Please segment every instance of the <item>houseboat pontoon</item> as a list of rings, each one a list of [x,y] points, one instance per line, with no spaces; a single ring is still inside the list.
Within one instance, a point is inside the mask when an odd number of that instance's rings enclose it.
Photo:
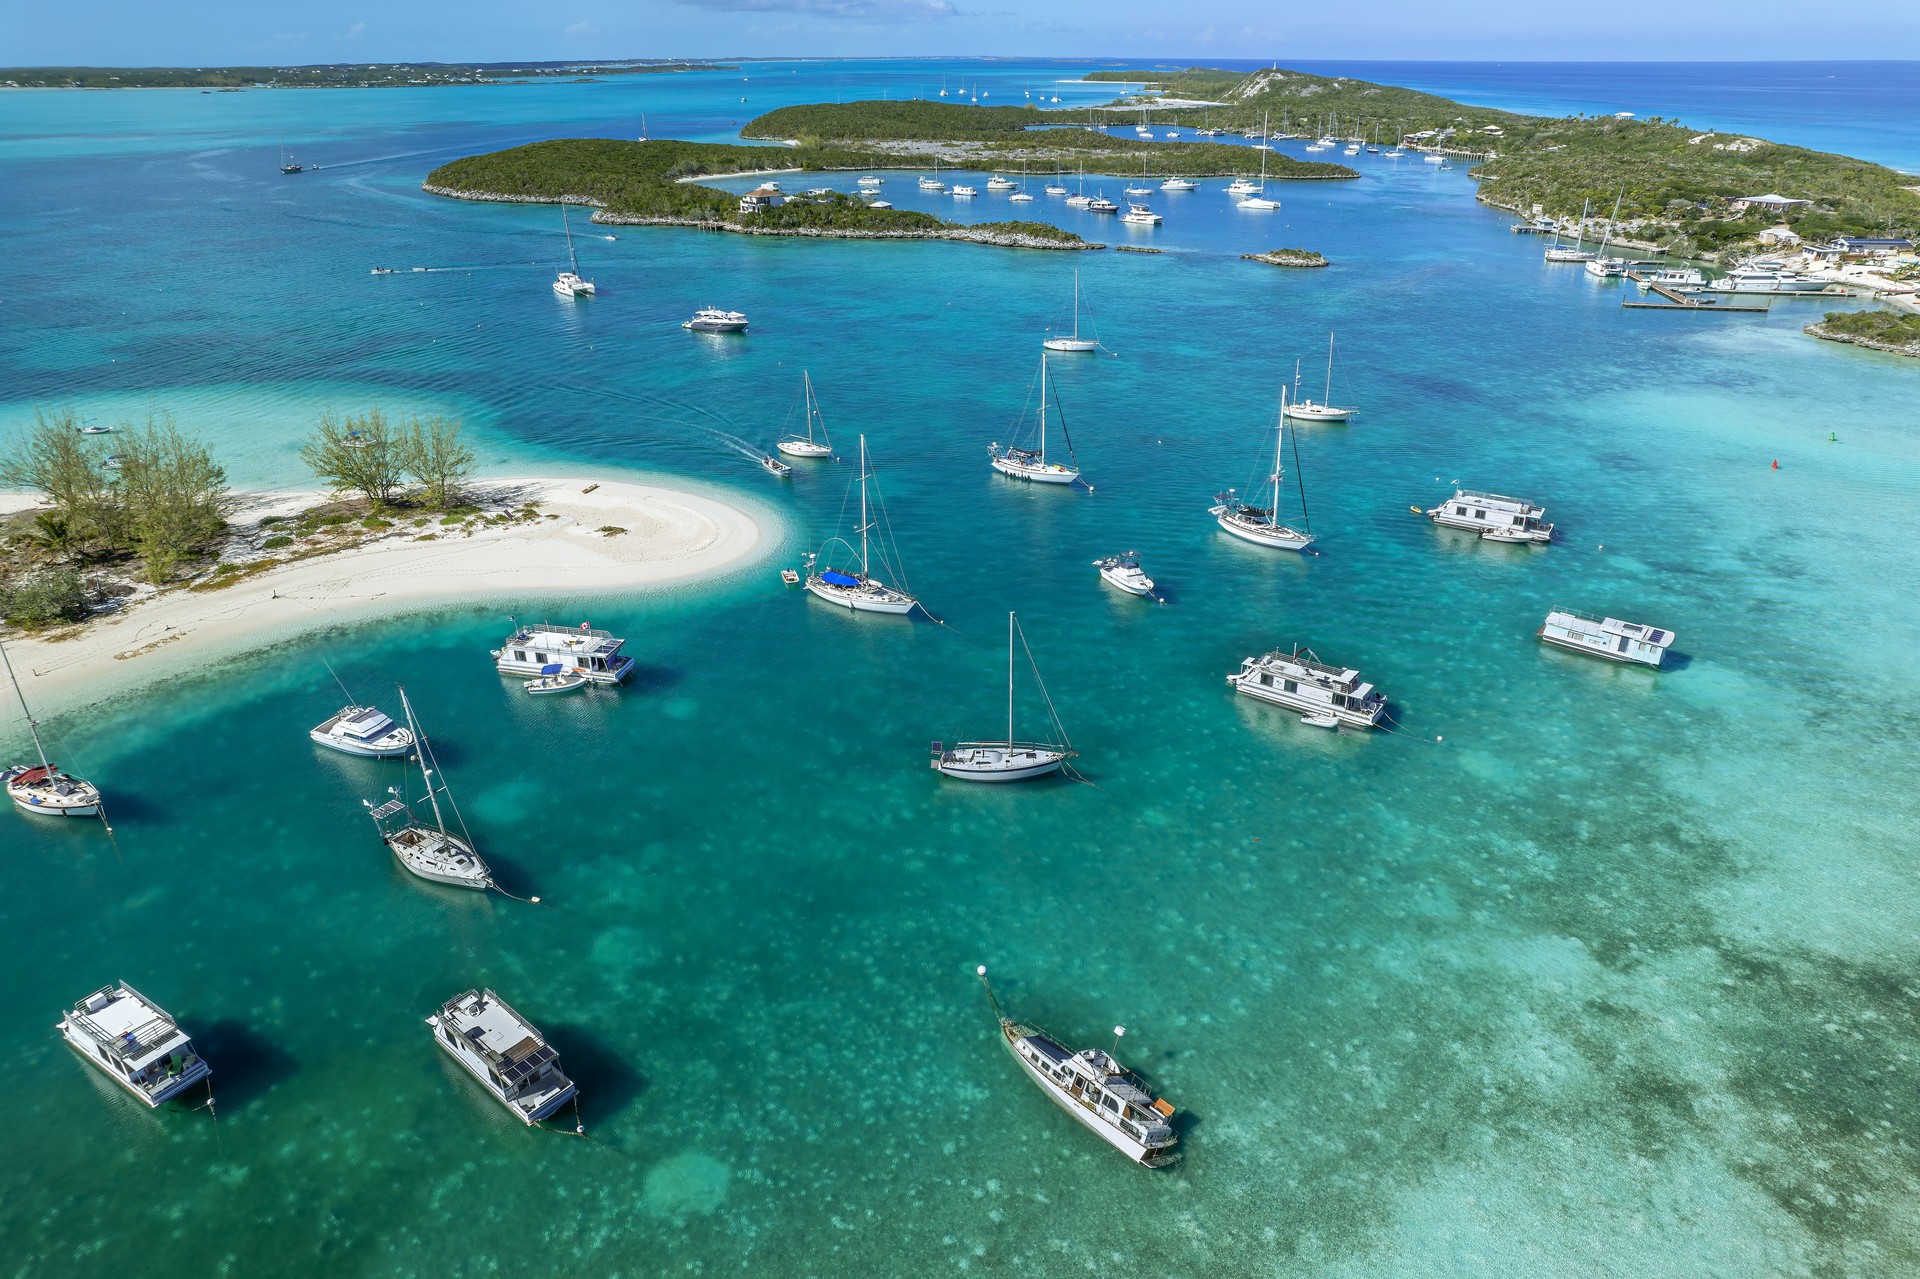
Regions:
[[[1386,701],[1370,683],[1361,682],[1358,671],[1323,664],[1312,651],[1295,644],[1291,652],[1275,650],[1262,656],[1246,658],[1237,672],[1227,675],[1227,682],[1240,693],[1299,711],[1310,719],[1331,715],[1338,723],[1358,728],[1375,728],[1385,713]]]
[[[620,652],[625,640],[583,622],[576,628],[557,627],[544,623],[519,627],[500,649],[491,651],[500,673],[531,678],[541,676],[548,665],[558,663],[577,669],[591,682],[618,685],[626,680],[635,666],[634,659]]]
[[[212,1077],[210,1066],[196,1053],[190,1040],[167,1012],[121,981],[94,992],[71,1008],[56,1026],[64,1038],[95,1065],[153,1109]]]
[[[1617,619],[1597,617],[1571,610],[1554,608],[1537,633],[1540,639],[1555,646],[1620,662],[1661,667],[1666,652],[1674,639],[1673,632]]]
[[[1450,499],[1423,512],[1435,524],[1478,532],[1486,541],[1550,543],[1554,526],[1543,522],[1544,508],[1524,499],[1459,488]]]
[[[1137,1164],[1154,1168],[1164,1167],[1178,1160],[1177,1137],[1169,1121],[1176,1112],[1173,1104],[1155,1096],[1145,1078],[1121,1066],[1110,1053],[1093,1047],[1075,1052],[1038,1027],[1003,1015],[982,966],[977,971],[988,992],[1003,1046],[1047,1097],[1091,1131]],[[1116,1026],[1116,1041],[1124,1031]]]
[[[532,1125],[550,1116],[576,1096],[576,1086],[559,1067],[557,1055],[534,1026],[490,990],[469,990],[444,1004],[438,1012],[424,1019],[434,1030],[434,1040],[525,1124]]]

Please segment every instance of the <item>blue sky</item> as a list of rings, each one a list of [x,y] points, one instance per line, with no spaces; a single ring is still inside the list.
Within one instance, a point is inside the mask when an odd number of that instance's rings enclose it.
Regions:
[[[1377,0],[1358,11],[1341,4],[1283,5],[1264,0],[1209,0],[1192,8],[1159,0],[645,0],[314,0],[308,2],[81,0],[78,9],[36,0],[0,2],[0,64],[193,65],[354,61],[547,59],[688,56],[1028,55],[1209,59],[1506,59],[1576,60],[1920,58],[1920,5],[1902,4],[1875,9],[1870,27],[1816,21],[1794,0],[1703,0],[1680,6],[1664,0],[1618,0],[1600,21],[1589,8],[1541,5],[1535,0],[1478,0],[1469,7],[1408,0]]]

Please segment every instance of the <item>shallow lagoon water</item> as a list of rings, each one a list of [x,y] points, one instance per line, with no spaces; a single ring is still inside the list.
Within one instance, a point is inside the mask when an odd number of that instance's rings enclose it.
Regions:
[[[560,131],[622,132],[642,88],[654,136],[722,127],[721,85],[675,82],[384,93],[60,95],[64,138],[0,135],[9,160],[0,367],[11,422],[40,402],[108,418],[155,403],[216,442],[244,483],[301,483],[292,450],[320,404],[460,412],[501,469],[635,469],[729,488],[780,506],[786,526],[764,563],[716,584],[637,596],[483,606],[325,633],[54,726],[65,750],[110,789],[119,833],[0,824],[0,921],[29,960],[0,971],[0,1046],[34,1085],[15,1095],[0,1217],[19,1274],[735,1271],[822,1275],[1116,1269],[1165,1274],[1909,1274],[1917,1264],[1911,757],[1919,719],[1909,547],[1920,527],[1913,367],[1801,336],[1819,302],[1752,317],[1640,314],[1472,201],[1465,173],[1363,159],[1360,183],[1285,185],[1278,215],[1241,214],[1216,190],[1158,198],[1161,255],[1033,255],[964,245],[811,243],[628,228],[580,247],[601,296],[569,307],[545,288],[561,252],[553,210],[440,202],[416,190],[439,157]],[[411,882],[374,840],[360,804],[400,778],[395,768],[318,755],[302,732],[337,707],[322,656],[369,697],[407,682],[487,857],[536,907]],[[868,434],[910,582],[947,625],[842,616],[781,588],[774,572],[835,528],[851,466],[806,466],[781,489],[718,433],[766,446],[777,434],[810,368],[843,455]],[[1133,1170],[1053,1110],[1001,1055],[972,966],[985,962],[1010,1006],[1083,1045],[1126,1023],[1125,1050],[1185,1111],[1186,1162],[1164,1175]],[[178,1013],[216,1062],[221,1116],[138,1113],[49,1033],[66,1002],[122,976]],[[420,1020],[451,993],[490,983],[543,1026],[582,1085],[590,1141],[522,1131],[433,1049]],[[1353,424],[1300,433],[1318,558],[1266,555],[1215,532],[1208,499],[1249,479],[1296,358],[1314,390],[1328,327],[1340,331],[1335,393],[1362,406]],[[1000,722],[1006,609],[1016,608],[1092,785],[960,788],[925,768],[928,741],[989,732]],[[1031,490],[991,475],[985,445],[1007,437],[1079,265],[1110,355],[1056,363],[1061,400],[1093,493]],[[1404,734],[1331,736],[1229,695],[1221,678],[1249,653],[1300,640],[1380,685]],[[508,611],[588,618],[628,637],[643,670],[622,693],[530,700],[488,670]],[[1484,546],[1413,517],[1456,480],[1542,499],[1566,537],[1546,551]],[[1539,647],[1531,633],[1554,604],[1649,620],[1679,633],[1671,670],[1624,670]],[[264,114],[367,163],[281,179],[271,135],[225,151]],[[1090,559],[1136,547],[1172,602],[1160,609],[1100,587]],[[745,340],[715,343],[676,326],[708,302],[755,317]],[[1323,249],[1333,268],[1289,273],[1238,259],[1286,243]],[[828,63],[789,78],[794,101],[885,70]],[[994,66],[1011,85],[1077,70]],[[1094,220],[1042,201],[1030,210],[1075,228]],[[90,308],[58,295],[73,277],[97,287]],[[371,265],[461,268],[371,278]],[[921,207],[907,172],[887,196]],[[984,193],[962,217],[1005,216]]]

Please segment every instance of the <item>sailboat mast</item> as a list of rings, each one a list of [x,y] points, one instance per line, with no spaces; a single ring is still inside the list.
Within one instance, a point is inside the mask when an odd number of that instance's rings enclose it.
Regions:
[[[1080,287],[1077,267],[1074,267],[1074,274],[1073,339],[1078,340],[1078,322]]]
[[[1014,740],[1014,640],[1015,614],[1010,610],[1009,617],[1008,698],[1008,748],[1012,747]]]
[[[1044,467],[1046,459],[1046,435],[1048,384],[1048,363],[1046,355],[1043,351],[1040,387],[1039,422],[1039,451],[1040,463]]]
[[[416,745],[415,757],[420,766],[426,788],[427,798],[434,814],[436,826],[443,836],[447,834],[443,816],[437,802],[434,780],[434,771],[427,762],[431,756],[431,748],[419,727],[403,685],[399,691],[409,729],[413,734]]]
[[[577,264],[571,239],[570,228],[566,205],[563,203],[563,230],[565,234],[569,259],[569,268],[571,272],[577,275]]]
[[[1276,448],[1272,478],[1272,493],[1269,525],[1275,527],[1279,526],[1280,485],[1283,469],[1283,454],[1287,401],[1287,388],[1283,385],[1281,392],[1281,410],[1277,418],[1276,429]]]
[[[4,645],[0,645],[0,663],[4,663],[7,673],[25,717],[36,748],[36,752],[43,768],[51,772],[52,767],[45,754],[43,745],[37,731],[37,723],[24,699],[24,694],[11,666],[10,658],[6,653]]]
[[[1331,368],[1333,357],[1334,333],[1330,330],[1329,343],[1329,350],[1327,363],[1326,378],[1323,405],[1331,406]]]
[[[868,531],[869,527],[867,497],[868,464],[865,437],[862,433],[860,441],[861,535],[862,540],[861,553],[861,576],[863,581],[869,576],[868,567]]]

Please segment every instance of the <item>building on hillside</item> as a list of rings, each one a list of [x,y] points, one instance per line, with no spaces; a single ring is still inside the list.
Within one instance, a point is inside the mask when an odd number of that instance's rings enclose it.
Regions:
[[[1800,242],[1800,236],[1782,223],[1763,231],[1757,237],[1761,243],[1774,246],[1785,247],[1797,246]]]
[[[1737,198],[1729,203],[1735,213],[1745,212],[1749,207],[1773,212],[1784,213],[1808,206],[1811,202],[1804,199],[1791,198],[1775,194],[1765,194]]]

